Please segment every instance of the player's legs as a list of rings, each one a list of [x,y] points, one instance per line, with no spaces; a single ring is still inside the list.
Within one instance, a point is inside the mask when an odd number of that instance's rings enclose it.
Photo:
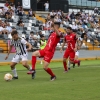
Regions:
[[[66,63],[67,58],[63,58],[63,62],[64,70],[66,73],[68,71],[67,62]]]
[[[69,64],[67,64],[68,68],[69,71],[70,69],[70,63],[71,65],[69,58],[67,63]]]
[[[22,55],[20,56],[22,60],[22,65],[29,70],[31,70],[30,66],[29,66],[27,61],[28,61],[27,55]]]
[[[76,64],[77,63],[79,67],[80,65],[80,60],[75,60],[75,52],[73,51],[71,51],[69,55],[70,57],[70,61],[72,64]]]
[[[31,70],[30,66],[29,66],[27,61],[22,61],[22,64],[26,69]]]
[[[63,57],[63,64],[65,72],[69,71],[68,70],[66,59],[67,60],[69,56],[69,50],[66,50]]]
[[[79,56],[79,52],[78,50],[75,54],[75,60],[78,60]]]
[[[49,64],[48,62],[44,60],[44,62],[43,67],[46,72],[51,76],[51,81],[55,80],[56,78],[55,74],[54,74],[50,68],[49,67],[48,68]]]
[[[80,60],[78,59],[79,57],[79,52],[78,50],[75,54],[75,59],[73,60],[75,60],[78,65],[79,67],[80,65]],[[79,63],[77,63],[77,62],[78,62]]]
[[[14,56],[10,65],[13,75],[13,79],[18,79],[18,75],[15,67],[16,65],[20,60],[19,56],[17,54],[15,57]]]
[[[40,57],[40,52],[39,51],[35,51],[34,53],[33,51],[32,58],[32,71],[30,71],[26,74],[33,74],[33,72],[32,72],[33,70],[35,74],[35,69],[36,61],[36,57]]]
[[[44,57],[44,62],[43,67],[46,72],[51,76],[51,81],[55,80],[56,78],[56,77],[52,70],[50,70],[52,69],[48,67],[52,58],[54,54],[54,53],[47,51],[46,50]]]
[[[40,63],[42,66],[43,63],[42,59],[41,59]]]

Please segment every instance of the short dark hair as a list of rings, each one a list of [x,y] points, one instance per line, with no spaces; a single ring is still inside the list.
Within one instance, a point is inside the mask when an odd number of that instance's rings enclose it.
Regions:
[[[31,30],[30,34],[34,34],[33,30],[32,32]]]
[[[11,34],[12,36],[19,33],[15,30],[14,31],[13,30]]]
[[[81,38],[85,38],[83,37],[86,35],[88,34],[84,33],[81,35]]]
[[[59,27],[61,23],[59,22],[54,22],[54,25],[59,25]]]
[[[66,28],[72,30],[72,28],[70,27],[68,27]]]

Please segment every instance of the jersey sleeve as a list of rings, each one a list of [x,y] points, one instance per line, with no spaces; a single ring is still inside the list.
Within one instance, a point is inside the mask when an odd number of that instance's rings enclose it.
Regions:
[[[27,43],[28,42],[24,39],[21,39],[21,43],[26,45]]]

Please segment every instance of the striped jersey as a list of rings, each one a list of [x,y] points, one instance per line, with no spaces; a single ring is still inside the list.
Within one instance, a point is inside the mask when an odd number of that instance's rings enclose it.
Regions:
[[[11,40],[11,45],[15,47],[16,51],[17,56],[18,55],[22,55],[27,54],[27,50],[26,47],[27,41],[23,38],[19,38],[17,41],[13,40]]]

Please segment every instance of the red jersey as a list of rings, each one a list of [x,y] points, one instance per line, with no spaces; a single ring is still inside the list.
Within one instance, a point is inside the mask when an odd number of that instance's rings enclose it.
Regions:
[[[51,52],[54,52],[58,42],[60,41],[60,36],[59,36],[54,32],[52,33],[51,34],[47,42],[47,44],[44,49]]]
[[[67,49],[74,50],[76,44],[76,40],[77,40],[76,34],[72,33],[71,34],[67,34],[65,37],[65,41],[67,42]]]

